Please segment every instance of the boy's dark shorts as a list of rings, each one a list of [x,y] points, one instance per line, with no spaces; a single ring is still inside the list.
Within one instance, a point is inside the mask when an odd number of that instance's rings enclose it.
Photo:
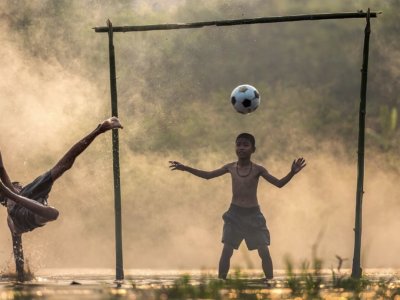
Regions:
[[[270,236],[269,231],[266,225],[266,221],[260,210],[259,206],[255,207],[247,208],[231,204],[230,208],[223,215],[224,224],[222,242],[233,247],[235,249],[237,249],[242,241],[244,239],[249,250],[253,250],[265,245],[270,245]]]
[[[27,198],[34,200],[43,204],[47,206],[47,199],[53,185],[53,181],[50,170],[42,175],[38,177],[32,182],[23,187],[19,194]],[[19,205],[15,205],[10,211],[10,215],[15,225],[24,232],[30,231],[36,228],[45,225],[43,224],[38,224],[35,218],[35,214],[28,209]]]

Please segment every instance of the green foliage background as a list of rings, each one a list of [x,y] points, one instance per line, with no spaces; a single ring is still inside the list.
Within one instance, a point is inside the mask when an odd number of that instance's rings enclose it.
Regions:
[[[268,223],[274,234],[274,250],[282,256],[293,249],[298,258],[306,257],[315,237],[325,229],[327,238],[321,242],[321,250],[331,259],[336,253],[350,258],[352,250],[359,96],[365,19],[268,24],[187,30],[115,34],[118,91],[120,117],[125,127],[120,137],[125,261],[128,266],[178,267],[180,262],[185,266],[214,266],[218,258],[221,222],[220,215],[229,203],[230,192],[228,176],[205,183],[184,173],[170,173],[167,161],[172,158],[200,168],[212,169],[235,159],[234,140],[238,133],[247,131],[256,135],[257,147],[255,161],[266,164],[277,177],[286,174],[294,157],[304,155],[308,162],[307,171],[283,192],[260,184],[260,201],[268,213]],[[366,177],[370,180],[366,196],[365,235],[375,255],[370,266],[398,264],[396,248],[385,249],[392,234],[397,230],[399,155],[399,126],[398,122],[400,58],[399,22],[400,2],[393,0],[326,1],[286,0],[225,0],[213,1],[177,0],[115,1],[93,0],[5,0],[0,2],[1,21],[3,26],[1,54],[3,81],[0,89],[0,110],[2,114],[0,146],[12,178],[25,183],[53,164],[68,147],[110,112],[108,41],[106,33],[95,33],[92,27],[105,26],[109,17],[115,26],[186,22],[317,13],[350,12],[369,8],[383,12],[372,24],[367,102]],[[112,266],[113,232],[113,196],[110,141],[107,135],[98,139],[54,188],[51,201],[63,213],[57,222],[26,236],[25,243],[46,256],[46,266]],[[261,93],[261,106],[255,113],[245,116],[235,113],[230,104],[230,92],[241,83],[253,84]],[[10,241],[6,231],[0,235],[0,243]],[[8,63],[15,53],[19,62]],[[10,257],[5,249],[0,255]]]
[[[261,141],[269,141],[268,153],[281,153],[283,149],[313,147],[326,140],[334,140],[344,144],[353,156],[357,135],[358,109],[364,20],[335,20],[172,31],[119,34],[115,37],[120,110],[125,120],[134,120],[138,125],[130,140],[130,147],[136,152],[195,151],[203,148],[231,152],[232,135],[244,130],[254,132]],[[107,34],[96,34],[89,28],[105,25],[105,19],[110,18],[115,25],[185,22],[279,15],[365,10],[369,7],[375,11],[383,11],[379,18],[372,20],[372,28],[368,90],[367,143],[369,148],[395,157],[399,144],[398,116],[399,102],[399,41],[397,37],[400,6],[399,1],[354,1],[350,2],[292,1],[265,1],[255,0],[248,3],[244,1],[216,1],[203,4],[193,1],[167,1],[163,4],[153,4],[142,16],[134,1],[119,1],[112,4],[105,1],[6,1],[10,27],[16,34],[14,38],[23,40],[25,50],[45,60],[54,59],[67,68],[84,74],[104,90],[108,83]],[[261,109],[252,115],[244,117],[233,113],[228,101],[231,90],[240,83],[250,83],[260,90],[262,98]],[[313,138],[312,144],[303,142],[304,133]],[[169,13],[163,13],[169,7]]]

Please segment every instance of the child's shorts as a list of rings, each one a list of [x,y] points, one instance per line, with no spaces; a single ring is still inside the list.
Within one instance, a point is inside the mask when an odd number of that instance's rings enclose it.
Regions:
[[[222,216],[224,223],[222,241],[223,243],[233,247],[235,249],[237,249],[242,241],[244,239],[248,249],[253,250],[265,245],[270,245],[270,236],[269,231],[266,225],[266,221],[260,210],[259,206],[247,208],[231,204],[229,209]]]
[[[50,192],[53,184],[53,180],[51,176],[51,172],[49,171],[38,177],[32,182],[23,187],[19,194],[27,198],[34,200],[43,204],[47,206],[47,199]],[[30,231],[36,228],[45,225],[43,224],[38,224],[36,221],[35,214],[28,209],[17,204],[10,210],[10,215],[14,223],[18,228],[24,232]]]

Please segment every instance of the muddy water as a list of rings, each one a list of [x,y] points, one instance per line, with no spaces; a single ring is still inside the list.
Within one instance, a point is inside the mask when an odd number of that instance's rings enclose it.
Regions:
[[[0,278],[0,300],[19,299],[48,299],[52,300],[75,299],[168,299],[167,295],[162,292],[163,289],[173,286],[174,282],[186,275],[190,275],[190,285],[195,286],[216,278],[216,270],[125,270],[125,280],[121,282],[114,282],[114,271],[110,269],[45,269],[36,272],[34,279],[23,284],[17,283],[10,278],[3,274]],[[274,287],[267,289],[261,281],[262,275],[261,270],[240,270],[240,276],[246,284],[245,293],[252,295],[257,299],[300,299],[291,295],[291,290],[287,288],[287,279],[283,270],[275,271]],[[371,269],[365,271],[365,275],[376,284],[361,294],[361,299],[375,299],[379,283],[386,282],[385,291],[393,291],[400,288],[400,270],[384,269]],[[320,295],[325,299],[349,299],[353,297],[353,293],[338,289],[324,289],[322,284]],[[322,276],[327,283],[332,279],[332,270],[322,270]],[[226,290],[222,299],[237,298],[235,293]],[[348,275],[351,270],[344,270],[341,274]],[[393,298],[400,299],[400,295]],[[234,276],[235,270],[230,273]]]

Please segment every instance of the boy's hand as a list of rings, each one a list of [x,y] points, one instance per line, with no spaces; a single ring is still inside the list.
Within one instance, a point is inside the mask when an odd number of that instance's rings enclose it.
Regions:
[[[298,159],[293,161],[291,168],[291,172],[294,174],[296,174],[300,171],[306,166],[305,159],[303,158],[298,158]]]
[[[171,171],[173,170],[177,170],[184,171],[185,170],[185,166],[182,164],[176,161],[169,161],[170,164],[169,169],[170,167]]]

